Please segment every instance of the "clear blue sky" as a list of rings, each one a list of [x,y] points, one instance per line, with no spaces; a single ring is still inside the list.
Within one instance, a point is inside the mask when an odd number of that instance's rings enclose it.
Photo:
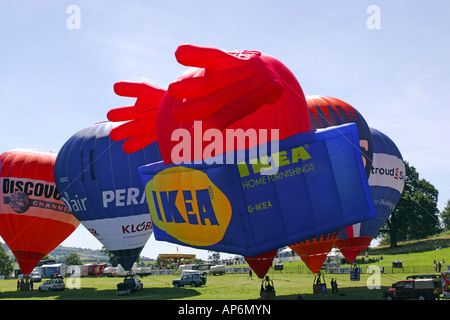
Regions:
[[[106,113],[110,108],[132,104],[134,100],[116,96],[111,87],[119,80],[144,81],[165,88],[187,68],[176,63],[174,52],[178,45],[185,43],[233,50],[253,49],[275,56],[291,69],[298,79],[305,93],[332,96],[345,101],[357,108],[369,124],[392,138],[408,162],[416,168],[421,177],[431,182],[439,191],[439,210],[443,209],[450,196],[450,162],[448,102],[450,98],[449,74],[450,68],[450,1],[329,0],[313,1],[284,0],[206,1],[129,1],[1,0],[0,5],[0,152],[16,148],[34,148],[58,151],[67,139],[80,130],[106,118]],[[100,248],[101,244],[81,227],[62,244],[70,246]],[[142,254],[154,258],[160,253],[175,251],[176,245],[156,242],[152,236]],[[71,5],[77,5],[80,10],[80,29],[68,29],[67,21],[72,15],[65,10]],[[380,29],[369,29],[366,23],[372,14],[366,11],[370,5],[377,5],[380,10]],[[206,258],[209,253],[188,248],[179,248]]]

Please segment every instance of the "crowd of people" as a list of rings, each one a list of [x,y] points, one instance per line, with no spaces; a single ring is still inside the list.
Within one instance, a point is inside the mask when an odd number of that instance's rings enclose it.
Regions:
[[[25,282],[23,277],[21,280],[17,280],[17,291],[26,291],[33,290],[33,280],[31,279],[25,278]]]

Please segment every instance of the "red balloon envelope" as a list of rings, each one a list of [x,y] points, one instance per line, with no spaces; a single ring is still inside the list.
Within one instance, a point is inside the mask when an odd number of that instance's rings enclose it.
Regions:
[[[334,246],[341,232],[340,230],[335,232],[332,232],[308,239],[294,245],[289,246],[302,260],[306,265],[314,274],[318,272],[323,264],[328,254]]]
[[[245,257],[245,260],[261,280],[265,276],[272,264],[272,263],[278,252],[278,250],[274,250],[257,256],[251,257]]]
[[[3,153],[0,157],[1,172],[0,177],[2,189],[0,199],[0,235],[14,254],[23,274],[29,274],[41,259],[55,248],[71,234],[79,226],[79,221],[74,218],[60,198],[54,182],[54,166],[57,154],[52,152],[37,150],[18,149]]]
[[[183,45],[178,47],[176,54],[177,61],[184,65],[193,67],[184,73],[165,90],[149,84],[122,81],[115,84],[114,89],[118,95],[137,98],[135,105],[110,109],[107,116],[110,121],[130,121],[111,131],[110,138],[115,141],[129,139],[122,144],[125,151],[131,153],[136,151],[157,140],[165,163],[169,164],[174,162],[172,155],[174,147],[180,143],[181,137],[173,135],[176,129],[185,129],[189,135],[188,141],[182,141],[190,144],[192,151],[182,155],[176,162],[207,158],[219,153],[204,155],[204,143],[209,145],[211,137],[206,137],[205,132],[210,129],[224,133],[226,129],[241,129],[246,133],[250,130],[255,130],[259,140],[244,147],[248,148],[271,140],[271,129],[277,130],[279,135],[273,139],[284,139],[296,133],[309,131],[309,118],[304,94],[300,85],[290,70],[278,60],[268,55],[255,51],[227,52],[214,48]],[[232,142],[229,145],[223,140],[222,152],[243,148]],[[269,137],[259,134],[260,129],[268,131]]]

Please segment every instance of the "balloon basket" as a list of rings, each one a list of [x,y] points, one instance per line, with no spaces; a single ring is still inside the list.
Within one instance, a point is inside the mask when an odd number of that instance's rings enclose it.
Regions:
[[[353,281],[360,281],[360,276],[361,270],[359,266],[355,264],[355,265],[352,266],[350,273],[350,280]]]
[[[266,275],[261,284],[260,294],[261,300],[275,300],[276,298],[276,292],[272,280],[270,280],[268,276],[267,277]]]
[[[321,272],[319,271],[315,277],[314,279],[313,286],[313,294],[318,294],[327,293],[327,289],[325,279]]]

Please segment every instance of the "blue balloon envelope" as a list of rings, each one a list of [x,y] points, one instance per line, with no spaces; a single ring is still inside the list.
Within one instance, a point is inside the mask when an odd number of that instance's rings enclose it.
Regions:
[[[372,167],[369,179],[370,190],[377,214],[376,218],[346,227],[342,232],[336,245],[350,262],[353,262],[359,253],[367,248],[372,240],[394,210],[402,194],[406,177],[405,167],[401,153],[393,141],[387,136],[376,129],[370,128],[373,141],[373,150],[374,150]]]
[[[251,257],[310,238],[315,235],[333,231],[351,224],[375,217],[376,213],[372,201],[360,151],[356,124],[345,125],[297,134],[279,142],[279,148],[266,159],[261,155],[252,159],[254,149],[247,150],[243,161],[238,160],[242,152],[217,156],[213,162],[209,159],[198,164],[176,164],[166,165],[162,162],[143,166],[139,169],[146,192],[153,223],[155,239],[210,250],[238,254]],[[267,146],[258,149],[271,149]]]
[[[58,154],[55,165],[55,180],[62,199],[74,216],[109,250],[116,256],[124,269],[129,270],[140,253],[153,231],[150,215],[144,190],[139,176],[138,167],[145,164],[161,160],[158,145],[154,143],[132,154],[125,153],[122,148],[123,142],[115,142],[108,137],[112,128],[121,124],[109,122],[102,122],[82,130],[70,138],[63,146]]]

